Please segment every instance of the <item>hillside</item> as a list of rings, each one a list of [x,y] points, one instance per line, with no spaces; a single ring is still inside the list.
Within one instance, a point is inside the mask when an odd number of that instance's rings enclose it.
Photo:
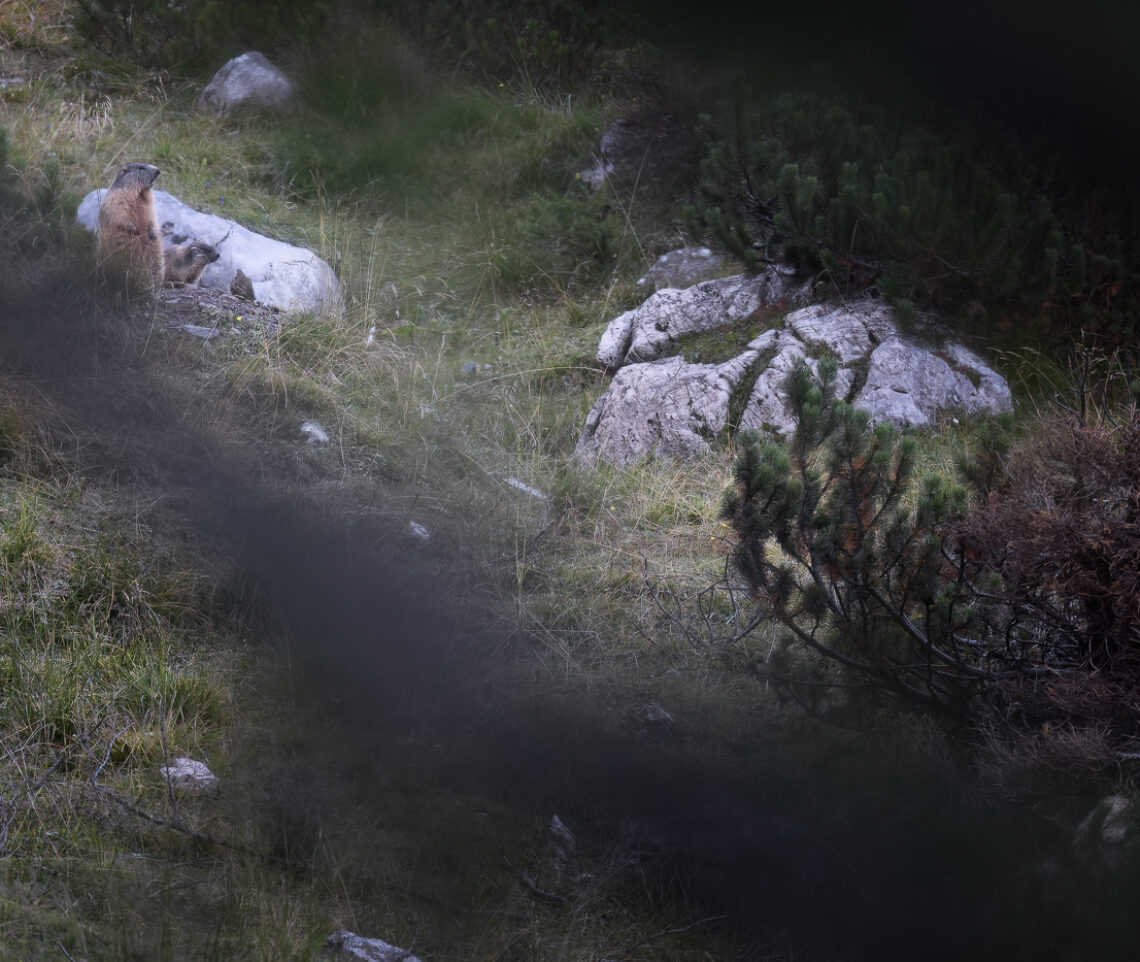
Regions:
[[[589,19],[553,4],[544,23],[468,17],[464,45],[436,6],[272,3],[278,21],[306,39],[265,36],[302,93],[292,112],[219,119],[195,106],[224,49],[253,29],[236,12],[206,37],[164,21],[211,5],[140,5],[138,23],[97,18],[129,3],[0,5],[0,538],[0,960],[313,960],[337,930],[389,941],[425,960],[640,960],[928,957],[1118,958],[1132,933],[1137,858],[1109,841],[1111,799],[1133,795],[1135,757],[1083,730],[990,739],[894,705],[843,695],[796,701],[779,682],[789,656],[772,625],[746,631],[755,607],[730,558],[735,535],[720,514],[737,452],[727,440],[699,458],[585,466],[571,457],[589,411],[611,376],[595,356],[605,323],[646,298],[638,280],[661,253],[718,234],[702,203],[727,175],[696,162],[726,129],[712,119],[728,81],[634,19]],[[337,271],[346,309],[281,315],[222,304],[190,320],[223,332],[208,340],[182,329],[172,298],[108,298],[96,282],[93,237],[74,221],[78,201],[133,159],[158,165],[161,187],[188,204],[316,252]],[[1099,234],[1075,235],[1060,200],[1046,217],[1018,222],[1018,256],[1050,230],[1064,234],[1043,309],[1040,272],[1011,270],[1005,246],[960,284],[920,272],[896,301],[939,310],[1011,379],[1023,425],[1068,387],[1074,318],[1100,324],[1088,356],[1114,372],[1102,404],[1122,405],[1133,261]],[[702,132],[660,168],[588,183],[604,131],[687,116]],[[987,427],[946,418],[914,439],[921,468],[946,472]],[[866,249],[839,251],[783,224],[770,238],[830,282]],[[216,792],[177,793],[158,771],[182,755],[203,761],[220,779]],[[906,238],[876,266],[910,265]],[[1074,258],[1088,247],[1091,267],[1078,280]],[[1094,809],[1104,824],[1076,831]]]

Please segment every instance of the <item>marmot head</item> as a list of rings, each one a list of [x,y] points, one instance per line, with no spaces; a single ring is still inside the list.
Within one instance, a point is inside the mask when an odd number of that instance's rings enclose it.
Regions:
[[[197,242],[193,242],[189,247],[190,254],[195,264],[201,264],[203,267],[218,260],[220,254],[213,246],[205,243]]]
[[[123,166],[117,174],[111,185],[111,189],[137,188],[140,193],[150,188],[160,173],[159,168],[150,164],[139,162],[134,162]]]

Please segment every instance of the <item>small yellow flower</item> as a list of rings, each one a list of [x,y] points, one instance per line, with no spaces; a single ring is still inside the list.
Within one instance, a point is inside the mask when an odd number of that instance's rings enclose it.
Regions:
[[[238,315],[236,319],[238,320],[236,321],[242,321],[243,318],[242,315]]]

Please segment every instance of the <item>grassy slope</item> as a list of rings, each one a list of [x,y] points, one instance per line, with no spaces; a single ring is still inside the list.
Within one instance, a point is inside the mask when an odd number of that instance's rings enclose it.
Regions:
[[[754,769],[782,715],[737,668],[767,650],[712,647],[734,614],[722,593],[702,617],[693,599],[724,571],[717,505],[730,468],[725,452],[698,463],[582,473],[567,461],[587,411],[605,381],[592,356],[605,320],[638,301],[634,278],[678,237],[667,210],[638,195],[591,194],[575,179],[615,108],[604,96],[570,105],[530,89],[442,87],[393,36],[373,25],[347,25],[368,56],[294,62],[307,94],[299,115],[280,121],[216,121],[193,112],[195,84],[118,73],[68,37],[63,5],[11,5],[3,10],[5,70],[28,77],[27,89],[0,106],[30,189],[53,160],[76,197],[103,184],[122,161],[147,158],[163,168],[161,185],[185,201],[315,249],[340,271],[349,304],[344,316],[295,318],[276,337],[232,337],[209,349],[135,319],[130,336],[111,335],[103,402],[129,380],[128,398],[154,417],[135,438],[80,410],[73,399],[15,377],[5,390],[0,507],[0,592],[5,600],[0,798],[0,959],[308,959],[326,934],[341,926],[394,941],[429,959],[728,958],[738,937],[697,921],[719,913],[623,853],[614,825],[628,814],[654,811],[663,785],[682,798]],[[207,759],[225,781],[219,797],[170,799],[156,773],[162,758],[183,752]],[[235,510],[204,496],[206,472],[179,476],[170,437],[193,437],[225,471]],[[680,719],[681,739],[662,747],[638,735],[640,708],[657,699]],[[552,860],[545,828],[554,813],[579,828],[584,849],[569,867]],[[335,436],[328,449],[304,447],[297,426],[314,416]],[[738,949],[782,958],[779,939],[747,934]],[[570,901],[546,904],[523,891],[521,872]],[[769,804],[810,808],[813,789],[803,785]],[[382,657],[369,649],[377,622],[396,642]],[[928,448],[934,461],[956,440],[950,428]],[[432,531],[427,547],[406,534],[412,520]],[[507,478],[541,489],[547,501],[522,495]],[[377,593],[370,577],[408,579]],[[69,241],[81,262],[85,238]]]
[[[295,319],[275,339],[235,339],[210,352],[155,330],[128,346],[123,370],[166,393],[179,414],[169,429],[195,432],[225,452],[259,450],[238,465],[276,496],[298,498],[334,527],[351,515],[404,550],[409,519],[432,530],[432,569],[449,573],[443,590],[464,614],[508,624],[492,643],[505,666],[472,685],[497,710],[517,697],[579,702],[584,682],[621,695],[598,698],[616,728],[654,685],[657,652],[675,650],[642,575],[701,583],[721,562],[713,516],[724,463],[627,475],[581,476],[564,464],[601,376],[591,358],[601,322],[633,300],[632,282],[658,238],[638,234],[618,198],[591,197],[573,181],[608,113],[605,103],[570,110],[523,90],[444,91],[391,38],[379,37],[383,77],[348,77],[298,64],[312,93],[301,115],[284,122],[217,122],[193,112],[194,86],[118,74],[74,44],[58,9],[6,8],[5,70],[29,80],[0,110],[29,189],[53,161],[74,197],[105,183],[119,163],[144,156],[163,168],[161,186],[188,202],[316,249],[340,270],[349,300],[345,316]],[[29,405],[19,377],[9,390],[11,451],[0,479],[5,609],[3,831],[0,958],[305,958],[338,926],[386,937],[432,958],[584,957],[675,927],[677,915],[652,905],[629,872],[600,849],[579,866],[604,873],[571,891],[569,907],[534,904],[517,881],[521,869],[553,887],[544,832],[552,800],[504,797],[500,758],[456,784],[465,752],[437,734],[430,709],[409,738],[338,704],[339,676],[324,684],[301,669],[313,640],[262,622],[236,590],[235,547],[197,537],[194,491],[163,479],[162,467],[48,388]],[[167,755],[205,757],[225,781],[219,798],[172,800],[156,771]],[[303,448],[295,431],[303,417],[319,417],[337,438],[328,452]],[[700,928],[650,943],[654,959],[710,943]],[[551,494],[543,503],[505,483],[512,476]],[[345,138],[345,114],[358,110],[366,119]],[[480,364],[477,377],[460,376],[463,360]],[[159,826],[140,811],[199,833]]]

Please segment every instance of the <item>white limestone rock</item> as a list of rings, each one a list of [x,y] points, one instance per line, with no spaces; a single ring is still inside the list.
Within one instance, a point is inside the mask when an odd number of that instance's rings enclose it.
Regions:
[[[226,116],[243,110],[268,111],[284,111],[295,102],[297,89],[293,81],[258,51],[250,51],[230,60],[218,70],[199,98],[199,107],[210,111],[219,116]]]
[[[165,191],[154,190],[157,220],[164,230],[164,242],[172,244],[194,239],[211,244],[219,253],[218,260],[207,266],[201,275],[200,286],[228,292],[239,269],[251,280],[256,301],[288,311],[342,311],[343,299],[339,281],[331,267],[312,251],[261,235],[229,219],[195,210]],[[89,193],[79,205],[77,220],[94,233],[99,206],[106,191],[98,189]]]
[[[853,403],[857,407],[869,411],[874,421],[888,421],[900,427],[924,427],[932,425],[940,412],[959,412],[970,416],[984,412],[998,413],[1012,410],[1012,401],[1008,385],[976,356],[959,345],[953,345],[948,352],[957,363],[953,366],[945,359],[925,348],[905,341],[896,336],[887,339],[871,353],[866,381]]]
[[[686,288],[700,282],[714,278],[723,267],[723,259],[707,247],[686,246],[661,255],[637,282],[638,286],[648,287],[655,291],[665,288]]]
[[[175,757],[169,766],[161,767],[159,771],[175,791],[188,794],[198,794],[216,790],[219,780],[204,763],[185,757]]]
[[[761,308],[785,298],[802,296],[805,287],[789,272],[773,268],[759,275],[739,275],[702,282],[684,290],[665,288],[657,291],[638,307],[624,313],[610,322],[600,341],[597,359],[609,368],[653,360],[663,355],[683,336],[717,329],[739,323]]]
[[[735,359],[716,365],[691,363],[681,356],[652,361],[637,360],[663,352],[682,335],[743,320],[760,306],[799,292],[785,286],[786,275],[768,273],[757,278],[736,277],[698,284],[686,291],[662,289],[637,308],[613,320],[602,338],[598,359],[619,370],[587,418],[574,455],[581,461],[627,464],[649,455],[688,458],[704,452],[727,424],[729,400],[743,377],[753,382],[737,426],[789,438],[797,426],[783,383],[801,358],[817,373],[819,357],[830,353],[839,363],[834,386],[837,396],[871,413],[873,419],[911,428],[933,425],[940,415],[996,414],[1012,410],[1011,392],[1003,377],[962,344],[934,345],[900,335],[892,307],[872,298],[815,304],[789,313],[777,326],[759,333]],[[937,320],[924,315],[927,326]]]
[[[621,465],[628,464],[648,455],[691,458],[710,451],[710,441],[726,427],[729,401],[734,387],[759,355],[755,351],[746,353],[724,364],[689,364],[679,357],[627,366],[616,373],[608,389],[590,412],[575,451],[575,458],[590,464],[602,460]]]

